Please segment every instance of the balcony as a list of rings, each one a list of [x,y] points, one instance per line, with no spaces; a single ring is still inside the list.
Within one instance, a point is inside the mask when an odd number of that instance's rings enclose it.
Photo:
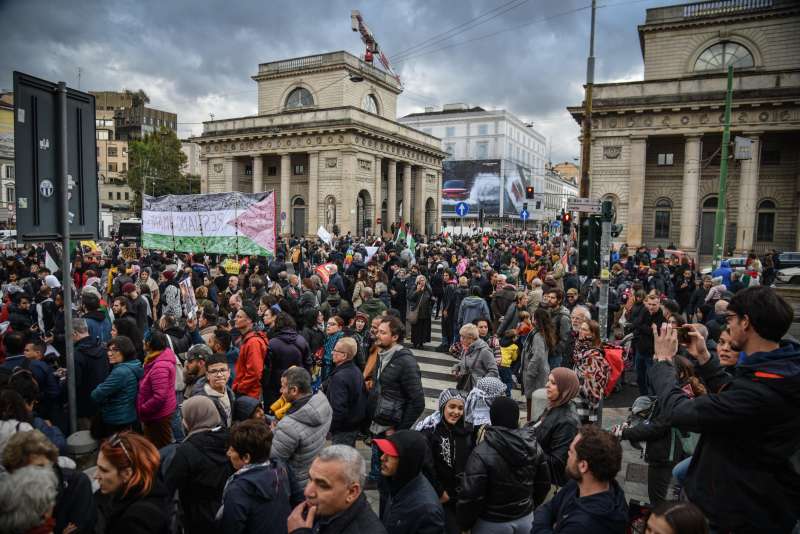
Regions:
[[[343,51],[314,55],[260,64],[258,74],[252,78],[258,80],[313,69],[323,68],[338,65],[349,67],[352,71],[357,71],[395,88],[401,91],[401,87],[396,79],[389,74],[351,54]]]
[[[712,0],[701,2],[647,9],[646,24],[671,23],[706,17],[715,17],[748,14],[768,10],[789,7],[796,5],[796,0]]]

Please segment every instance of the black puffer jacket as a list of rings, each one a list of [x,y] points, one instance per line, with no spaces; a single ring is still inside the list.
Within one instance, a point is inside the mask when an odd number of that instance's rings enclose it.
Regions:
[[[166,534],[170,533],[169,524],[169,500],[168,490],[157,478],[149,494],[139,496],[136,491],[130,491],[126,496],[122,496],[121,492],[113,494],[110,498],[99,499],[102,504],[99,505],[100,516],[95,531],[110,534]]]
[[[645,442],[645,461],[651,465],[672,465],[683,459],[684,454],[679,440],[674,438],[672,427],[669,421],[669,416],[663,402],[656,401],[650,421],[625,429],[622,433],[621,439],[636,442]]]
[[[374,396],[370,400],[372,418],[378,424],[392,427],[396,430],[409,429],[424,410],[424,393],[422,387],[420,368],[412,352],[408,348],[400,347],[390,357],[391,359],[380,372],[378,381],[379,387],[371,390]]]
[[[228,435],[227,429],[223,427],[216,430],[202,431],[190,436],[177,446],[175,453],[165,473],[165,481],[170,492],[179,491],[181,521],[187,534],[207,532],[209,527],[214,524],[214,517],[221,504],[223,489],[229,476],[233,473],[233,469],[226,455]]]
[[[270,332],[268,336],[269,338],[267,357],[270,369],[268,379],[264,393],[264,402],[267,407],[280,397],[280,379],[284,371],[293,366],[303,366],[309,357],[309,346],[305,339],[293,329],[285,329],[276,333]]]
[[[514,429],[490,426],[486,428],[484,441],[477,445],[466,464],[457,506],[457,521],[461,530],[469,530],[479,518],[492,522],[505,522],[520,518],[532,512],[535,505],[543,501],[550,488],[550,480],[545,457],[535,438],[533,430],[529,427]]]
[[[74,356],[76,376],[77,404],[78,417],[91,417],[98,412],[98,408],[91,399],[91,392],[109,376],[110,369],[105,348],[96,340],[89,335],[74,344]]]
[[[569,446],[577,433],[580,423],[575,406],[571,401],[555,408],[545,410],[540,419],[541,423],[535,429],[535,436],[545,455],[550,471],[550,479],[553,484],[563,486],[567,481],[565,470]]]
[[[333,413],[330,429],[332,433],[353,431],[358,429],[362,423],[366,414],[367,393],[364,388],[364,382],[362,372],[353,361],[347,361],[335,367],[322,387],[332,409]]]

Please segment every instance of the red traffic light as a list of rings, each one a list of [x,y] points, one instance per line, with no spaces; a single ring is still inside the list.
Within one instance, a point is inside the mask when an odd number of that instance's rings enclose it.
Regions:
[[[526,199],[534,199],[534,187],[532,186],[527,186],[526,189]]]
[[[567,212],[563,214],[563,222],[566,223],[570,223],[572,219],[572,217],[571,213]]]

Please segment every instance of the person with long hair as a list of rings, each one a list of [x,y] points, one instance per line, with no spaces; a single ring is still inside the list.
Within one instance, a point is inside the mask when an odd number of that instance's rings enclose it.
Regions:
[[[526,401],[526,415],[527,421],[531,420],[532,396],[534,391],[545,387],[550,370],[548,360],[548,355],[556,345],[558,340],[553,324],[547,311],[540,307],[533,312],[533,330],[528,336],[523,346],[522,355],[523,391]]]
[[[605,359],[600,336],[600,327],[596,321],[591,320],[580,324],[573,354],[574,369],[580,382],[580,390],[577,398],[578,414],[581,424],[594,423],[602,425],[602,402],[606,386],[610,378],[611,368]]]
[[[105,526],[100,532],[111,534],[123,533],[136,534],[155,534],[163,532],[169,521],[168,493],[165,486],[159,481],[158,472],[160,457],[157,448],[145,437],[129,432],[124,432],[113,435],[102,444],[97,460],[97,468],[94,477],[99,486],[99,493],[107,497],[107,501],[104,506],[100,506],[100,512],[103,517],[100,524]]]
[[[158,448],[164,447],[173,441],[172,419],[177,407],[177,399],[175,393],[176,371],[176,355],[168,345],[167,335],[159,331],[153,331],[146,343],[146,356],[144,362],[143,376],[139,384],[137,399],[137,412],[142,425],[144,435]]]

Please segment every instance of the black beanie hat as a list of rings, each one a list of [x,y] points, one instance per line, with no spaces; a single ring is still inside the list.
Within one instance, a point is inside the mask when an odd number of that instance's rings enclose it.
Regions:
[[[490,407],[490,417],[491,425],[501,427],[512,429],[518,429],[520,413],[518,403],[509,397],[499,397],[494,399]]]

